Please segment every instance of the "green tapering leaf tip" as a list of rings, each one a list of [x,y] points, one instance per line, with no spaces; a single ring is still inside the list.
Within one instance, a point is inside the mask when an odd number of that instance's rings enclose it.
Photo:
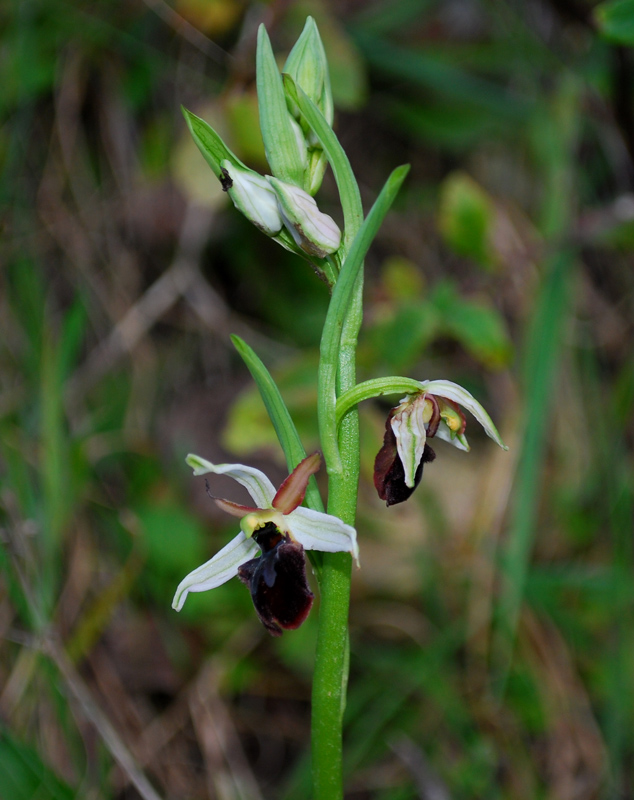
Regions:
[[[289,111],[281,77],[266,29],[262,23],[258,28],[256,58],[256,80],[261,132],[268,163],[274,176],[297,186],[303,186],[307,182],[306,169],[308,165],[307,146],[300,126]]]
[[[308,17],[301,35],[290,52],[282,71],[292,77],[295,82],[318,108],[330,126],[333,122],[334,110],[327,58],[316,23],[312,17]],[[290,101],[289,110],[300,124],[308,140],[308,144],[313,147],[319,145],[317,140],[293,99],[287,96]]]

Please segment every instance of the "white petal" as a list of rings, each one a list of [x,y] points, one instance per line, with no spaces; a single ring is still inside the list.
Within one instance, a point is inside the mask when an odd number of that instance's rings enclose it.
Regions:
[[[470,451],[470,447],[464,434],[455,435],[452,432],[443,420],[441,420],[435,435],[435,437],[450,443],[457,448],[466,452]]]
[[[261,551],[253,539],[247,537],[241,532],[211,559],[187,575],[179,585],[174,596],[172,606],[175,610],[180,611],[189,592],[199,592],[209,590],[221,585],[237,574],[239,566],[256,556]]]
[[[276,489],[266,475],[257,469],[238,464],[224,464],[216,465],[194,454],[189,454],[186,458],[186,463],[194,469],[194,475],[203,475],[209,473],[228,476],[234,479],[247,489],[256,506],[261,509],[270,508],[276,493]]]
[[[299,507],[284,517],[285,522],[294,537],[306,550],[319,550],[325,552],[350,552],[357,563],[359,557],[356,530],[335,516],[303,507]]]
[[[447,398],[459,404],[469,411],[478,421],[483,427],[488,436],[494,440],[499,446],[506,450],[509,448],[504,444],[496,428],[488,414],[478,401],[466,390],[457,384],[450,381],[442,380],[435,381],[424,381],[420,383],[425,392]]]
[[[390,422],[396,439],[397,452],[404,468],[404,478],[406,486],[413,488],[415,484],[415,475],[423,455],[426,439],[426,431],[424,419],[425,405],[424,395],[421,395],[413,401],[406,397],[402,404],[402,410],[396,413]]]

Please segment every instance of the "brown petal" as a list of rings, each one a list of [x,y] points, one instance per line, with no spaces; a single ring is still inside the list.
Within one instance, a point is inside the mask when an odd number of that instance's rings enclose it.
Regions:
[[[311,476],[318,471],[321,465],[321,456],[317,451],[301,461],[284,481],[277,492],[272,502],[273,508],[285,514],[289,514],[303,502],[308,482]]]
[[[213,497],[214,501],[219,508],[233,516],[241,518],[250,513],[261,511],[258,508],[241,505],[225,499]]]

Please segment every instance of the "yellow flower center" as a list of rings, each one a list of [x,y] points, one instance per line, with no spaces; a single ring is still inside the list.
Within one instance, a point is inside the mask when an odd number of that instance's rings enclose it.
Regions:
[[[463,426],[463,421],[459,413],[448,404],[439,400],[439,406],[441,419],[444,421],[452,433],[459,433]]]
[[[248,538],[251,538],[255,532],[269,523],[273,523],[281,533],[286,534],[290,532],[286,524],[282,513],[273,509],[261,509],[255,512],[252,512],[244,516],[240,521],[240,525],[241,529]]]

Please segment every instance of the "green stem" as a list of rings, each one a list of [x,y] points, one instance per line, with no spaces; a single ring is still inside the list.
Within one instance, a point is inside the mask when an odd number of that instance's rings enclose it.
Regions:
[[[338,430],[336,417],[337,397],[353,390],[356,383],[356,346],[362,319],[363,259],[407,172],[408,167],[399,167],[392,173],[363,224],[357,228],[333,292],[324,327],[320,351],[318,402],[320,437],[329,476],[328,511],[350,525],[355,523],[359,469],[359,438],[357,409],[350,409]],[[312,703],[312,751],[315,800],[340,800],[343,796],[342,728],[348,672],[348,616],[352,557],[343,553],[325,554],[320,582],[321,598]]]
[[[318,387],[320,436],[329,476],[328,511],[350,525],[355,524],[359,470],[359,442],[358,413],[351,413],[337,435],[335,416],[337,395],[353,387],[356,382],[356,345],[362,319],[363,259],[368,248],[359,241],[356,254],[342,265],[332,296],[322,338]],[[349,665],[348,618],[352,559],[348,553],[324,553],[320,581],[320,607],[312,701],[312,763],[314,800],[341,800],[343,796],[343,764],[342,733]],[[345,225],[343,251],[347,256],[362,227],[363,213],[358,186],[348,160],[335,135],[305,95],[300,91],[300,102],[321,139],[336,179],[342,203]]]
[[[320,587],[321,598],[313,689],[312,714],[312,763],[315,800],[340,800],[343,796],[342,732],[348,673],[348,617],[352,559],[348,553],[324,553]],[[355,523],[359,469],[359,433],[357,412],[353,411],[347,417],[339,432],[340,469],[329,473],[328,511],[350,525]],[[355,286],[355,297],[348,314],[351,321],[344,328],[350,337],[339,349],[337,389],[343,392],[355,385],[355,360],[356,338],[361,320],[362,305],[361,301],[362,281],[358,280]]]
[[[333,290],[321,342],[318,387],[318,412],[321,443],[329,478],[328,512],[353,525],[355,521],[359,470],[359,442],[358,415],[355,409],[346,416],[338,432],[336,421],[337,396],[355,387],[356,380],[356,346],[362,319],[363,259],[409,168],[401,167],[393,172],[364,223],[359,189],[348,159],[332,129],[316,106],[289,76],[284,75],[286,91],[294,101],[317,136],[331,165],[340,196],[344,221],[344,241],[340,252],[345,259]],[[348,670],[348,617],[351,571],[351,556],[344,553],[324,553],[320,586],[321,602],[318,627],[312,709],[312,759],[314,800],[341,800],[343,795],[342,728]]]
[[[374,379],[358,384],[338,397],[336,407],[336,421],[338,426],[351,409],[355,407],[358,403],[368,399],[389,394],[416,394],[421,392],[423,388],[420,382],[410,378],[397,376]]]

